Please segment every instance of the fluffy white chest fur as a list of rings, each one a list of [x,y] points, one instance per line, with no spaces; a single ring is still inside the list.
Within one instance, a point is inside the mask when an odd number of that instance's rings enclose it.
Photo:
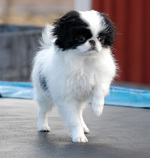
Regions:
[[[43,42],[44,42],[42,50],[38,52],[36,56],[34,61],[34,65],[32,73],[32,79],[34,87],[35,95],[35,99],[39,106],[39,110],[38,131],[50,131],[50,128],[48,124],[48,118],[47,114],[52,108],[55,104],[57,106],[60,113],[65,120],[73,142],[86,142],[88,141],[84,133],[88,133],[89,130],[84,121],[82,116],[82,112],[84,107],[89,101],[92,96],[92,109],[94,113],[98,116],[102,114],[104,103],[104,98],[109,92],[109,88],[112,81],[115,76],[116,72],[116,66],[111,52],[110,47],[106,47],[97,41],[97,37],[93,36],[89,34],[89,41],[85,41],[84,37],[79,37],[80,43],[82,40],[82,44],[78,44],[74,42],[71,41],[69,46],[62,44],[58,36],[54,37],[52,35],[49,31],[52,32],[55,27],[47,26],[43,33]],[[92,15],[99,16],[96,13],[95,11]],[[89,33],[87,32],[85,36]],[[73,45],[72,48],[69,47]],[[50,44],[47,42],[50,41]]]
[[[71,96],[77,99],[83,100],[84,102],[84,96],[86,101],[89,100],[93,93],[95,87],[99,86],[101,87],[101,91],[103,91],[105,95],[109,93],[109,86],[112,80],[112,79],[115,75],[115,66],[113,58],[110,50],[106,50],[104,49],[101,53],[91,56],[79,56],[75,54],[68,52],[64,54],[55,53],[55,50],[50,50],[55,48],[50,48],[38,53],[36,57],[36,70],[34,71],[39,71],[41,72],[35,74],[39,74],[47,80],[46,82],[50,92],[42,90],[44,94],[46,93],[51,96],[57,99],[58,97],[62,97]],[[36,78],[39,85],[40,89],[42,88],[39,81],[39,77],[37,76]]]

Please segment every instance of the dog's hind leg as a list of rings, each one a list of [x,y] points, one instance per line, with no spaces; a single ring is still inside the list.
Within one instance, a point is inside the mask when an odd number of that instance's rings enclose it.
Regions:
[[[37,124],[38,128],[38,131],[43,132],[49,132],[50,130],[50,128],[48,124],[48,113],[52,108],[53,104],[50,102],[46,100],[41,100],[43,101],[37,101],[39,106],[38,121],[38,126]]]

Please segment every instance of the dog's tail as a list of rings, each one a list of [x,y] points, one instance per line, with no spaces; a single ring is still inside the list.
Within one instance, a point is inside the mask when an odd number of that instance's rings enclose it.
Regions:
[[[40,40],[40,44],[42,49],[45,48],[43,49],[48,49],[52,44],[54,41],[55,40],[53,35],[52,34],[53,26],[49,24],[46,24],[46,25],[43,30],[42,32],[42,36]]]

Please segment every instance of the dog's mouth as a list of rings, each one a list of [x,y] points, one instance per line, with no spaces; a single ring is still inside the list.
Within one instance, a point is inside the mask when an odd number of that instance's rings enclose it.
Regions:
[[[89,51],[97,51],[97,48],[95,46],[91,46],[88,50]]]
[[[96,47],[91,47],[93,48],[89,48],[84,54],[85,55],[93,55],[98,53],[98,51]]]

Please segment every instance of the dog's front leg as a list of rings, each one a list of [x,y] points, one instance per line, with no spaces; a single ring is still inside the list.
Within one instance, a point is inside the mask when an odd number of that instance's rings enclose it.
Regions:
[[[98,116],[100,116],[102,114],[104,106],[104,100],[105,94],[103,90],[99,87],[98,88],[94,88],[93,96],[92,101],[92,109],[94,113]]]
[[[89,141],[88,140],[85,135],[84,132],[81,122],[80,117],[80,108],[81,108],[78,102],[74,101],[68,101],[70,102],[66,102],[59,104],[58,108],[60,113],[65,120],[67,124],[67,126],[68,128],[73,142],[85,143]]]

